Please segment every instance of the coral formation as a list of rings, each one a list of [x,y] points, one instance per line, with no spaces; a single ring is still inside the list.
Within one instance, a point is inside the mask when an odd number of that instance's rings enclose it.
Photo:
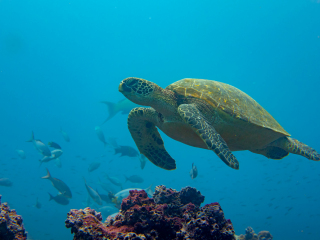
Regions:
[[[273,238],[273,236],[269,233],[271,232],[265,231],[260,231],[257,235],[254,231],[253,228],[249,226],[250,227],[247,227],[245,231],[245,235],[243,235],[237,236],[237,240],[272,240]]]
[[[0,239],[3,240],[25,240],[27,239],[27,235],[24,228],[22,223],[23,221],[21,216],[17,215],[16,211],[14,210],[10,210],[10,209],[7,203],[5,203],[1,204],[1,194],[0,197]]]
[[[101,223],[102,218],[100,214],[89,208],[82,210],[71,210],[65,223],[67,228],[71,228],[71,232],[74,233],[74,239],[79,239],[83,240],[92,239],[132,239],[136,240],[143,239],[147,240],[159,239],[163,240],[170,239],[206,239],[235,240],[235,235],[231,221],[224,218],[224,214],[219,203],[212,203],[200,208],[200,204],[204,201],[204,196],[194,188],[188,187],[184,188],[179,192],[172,189],[168,189],[164,186],[157,186],[153,198],[149,198],[147,194],[144,190],[139,191],[135,190],[130,191],[130,195],[122,201],[120,213],[113,218],[108,218],[105,223]]]

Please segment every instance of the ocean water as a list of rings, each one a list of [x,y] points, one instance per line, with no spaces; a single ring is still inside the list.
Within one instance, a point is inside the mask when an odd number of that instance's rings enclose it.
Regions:
[[[234,170],[225,165],[213,152],[188,146],[173,140],[161,133],[167,150],[177,162],[177,169],[173,172],[160,169],[148,161],[143,171],[138,159],[114,155],[112,148],[103,146],[96,135],[95,130],[108,116],[107,108],[101,101],[117,102],[125,97],[117,91],[120,81],[127,77],[137,77],[147,79],[163,87],[183,78],[200,78],[220,81],[235,86],[248,94],[258,102],[295,138],[320,151],[319,137],[320,37],[320,0],[218,1],[147,1],[143,0],[79,1],[18,1],[0,0],[0,150],[0,178],[9,178],[13,183],[12,187],[0,186],[1,201],[6,202],[22,216],[29,239],[73,239],[69,229],[65,229],[64,222],[70,209],[84,208],[87,194],[83,178],[95,189],[104,192],[97,183],[99,178],[105,183],[104,172],[125,182],[124,174],[142,176],[144,180],[143,184],[124,183],[123,188],[135,187],[144,188],[162,184],[178,190],[186,186],[196,187],[205,197],[205,203],[220,202],[226,218],[232,221],[236,234],[244,233],[246,226],[252,226],[255,231],[269,230],[274,238],[283,240],[320,239],[319,215],[320,162],[310,161],[303,157],[291,154],[282,160],[272,160],[247,151],[233,152],[240,163],[240,170]],[[50,140],[59,143],[64,152],[61,157],[62,167],[58,168],[53,161],[39,166],[40,155],[28,140],[34,130],[35,137],[47,144]],[[118,144],[136,147],[127,128],[126,115],[118,114],[101,127],[106,137],[117,137]],[[72,189],[73,197],[66,207],[49,200],[48,192],[54,195],[58,193],[48,180],[41,179],[46,173],[47,167],[53,176],[62,180]],[[193,162],[197,167],[200,174],[193,180],[188,176]],[[89,174],[88,166],[95,161],[101,161],[101,167]],[[60,132],[60,127],[70,135],[70,142],[66,142]],[[27,159],[19,159],[16,149],[23,149]],[[34,207],[37,198],[42,205],[40,209]]]

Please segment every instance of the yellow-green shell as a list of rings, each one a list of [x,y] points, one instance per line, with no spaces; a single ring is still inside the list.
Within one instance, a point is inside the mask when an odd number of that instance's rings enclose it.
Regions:
[[[205,101],[218,111],[222,111],[228,114],[230,117],[238,119],[257,125],[261,127],[270,129],[283,135],[290,136],[274,118],[250,96],[236,88],[230,85],[224,83],[211,80],[197,79],[183,79],[174,83],[173,83],[166,88],[174,92],[179,95],[201,99]]]

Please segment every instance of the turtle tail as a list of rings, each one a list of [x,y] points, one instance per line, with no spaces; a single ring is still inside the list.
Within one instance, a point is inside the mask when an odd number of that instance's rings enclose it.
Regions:
[[[279,147],[288,152],[291,153],[295,154],[300,155],[314,161],[320,161],[320,154],[315,151],[314,149],[303,143],[295,139],[288,137],[283,137],[275,141],[270,145],[274,146]]]

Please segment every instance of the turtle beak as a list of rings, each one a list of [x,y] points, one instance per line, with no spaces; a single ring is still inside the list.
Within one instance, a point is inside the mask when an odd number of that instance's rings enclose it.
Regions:
[[[123,93],[124,92],[131,92],[131,88],[130,88],[123,82],[121,82],[119,86],[119,92]]]

